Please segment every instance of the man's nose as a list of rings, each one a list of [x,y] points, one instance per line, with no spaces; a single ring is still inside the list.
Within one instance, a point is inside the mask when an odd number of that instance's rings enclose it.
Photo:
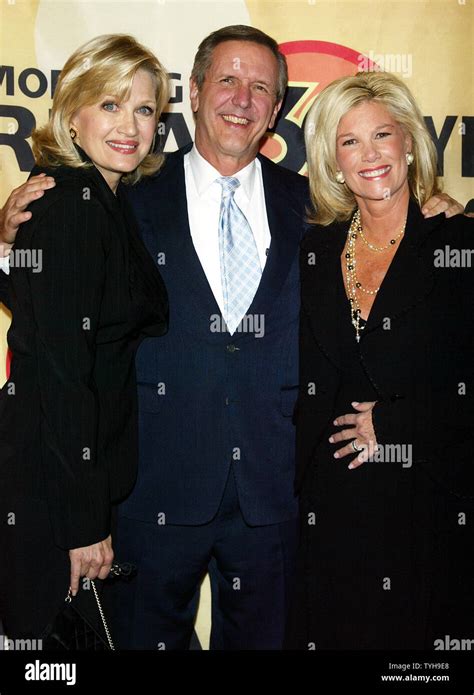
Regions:
[[[251,102],[251,92],[250,85],[241,83],[236,88],[233,94],[232,102],[236,105],[243,109],[248,108]]]

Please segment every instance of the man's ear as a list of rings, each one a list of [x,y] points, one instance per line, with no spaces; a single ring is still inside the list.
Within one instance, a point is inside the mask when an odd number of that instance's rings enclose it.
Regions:
[[[193,113],[197,113],[199,106],[199,90],[195,81],[194,78],[190,78],[189,84],[190,92],[190,98],[191,106]]]
[[[282,100],[281,100],[277,102],[276,101],[268,127],[268,130],[272,128],[273,128],[277,116],[281,108],[282,104]]]

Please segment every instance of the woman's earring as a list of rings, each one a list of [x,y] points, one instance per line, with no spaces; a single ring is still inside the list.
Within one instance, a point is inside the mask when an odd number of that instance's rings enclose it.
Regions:
[[[77,132],[72,126],[69,131],[71,139],[74,141],[77,135]]]
[[[335,175],[335,179],[339,184],[343,184],[345,183],[345,179],[343,174],[342,171],[338,170]]]
[[[411,152],[407,152],[409,153],[406,153],[406,159],[407,165],[411,165],[414,161],[414,156]]]

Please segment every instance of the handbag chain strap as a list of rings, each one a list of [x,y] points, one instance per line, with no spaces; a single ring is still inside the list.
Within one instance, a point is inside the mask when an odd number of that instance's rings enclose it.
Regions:
[[[91,582],[97,604],[98,608],[101,618],[108,642],[110,650],[116,650],[110,633],[104,613],[102,607],[94,581],[92,579]]]

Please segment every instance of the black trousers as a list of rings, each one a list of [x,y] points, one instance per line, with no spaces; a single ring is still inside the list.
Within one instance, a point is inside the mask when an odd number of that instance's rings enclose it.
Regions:
[[[281,649],[293,578],[298,528],[296,519],[271,526],[251,527],[246,524],[241,513],[234,478],[231,470],[219,511],[209,524],[198,526],[157,525],[119,517],[115,545],[116,560],[137,564],[137,576],[129,583],[116,582],[109,588],[114,636],[120,649],[148,649],[185,650],[189,648],[198,605],[200,585],[208,570],[210,574],[212,597],[211,649]]]

